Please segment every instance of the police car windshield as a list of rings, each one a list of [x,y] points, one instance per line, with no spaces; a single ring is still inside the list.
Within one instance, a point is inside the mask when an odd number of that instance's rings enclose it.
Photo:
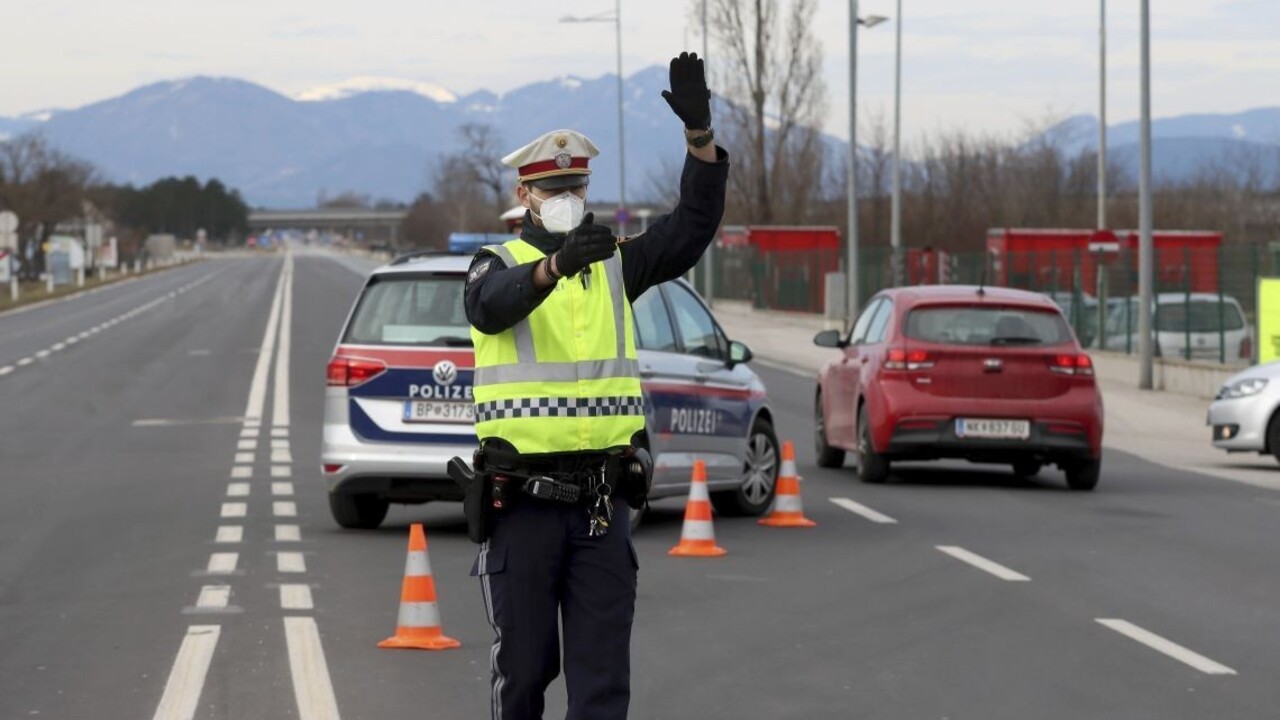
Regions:
[[[344,337],[345,343],[377,345],[444,346],[455,347],[471,345],[463,298],[463,277],[459,275],[410,275],[374,278],[366,288],[355,310]]]

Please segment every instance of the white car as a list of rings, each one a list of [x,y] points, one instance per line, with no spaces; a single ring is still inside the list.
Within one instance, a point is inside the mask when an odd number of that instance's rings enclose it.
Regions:
[[[1233,297],[1207,293],[1159,293],[1155,299],[1154,335],[1157,354],[1165,358],[1235,363],[1252,361],[1254,348],[1253,332],[1238,301]],[[1134,353],[1138,352],[1138,298],[1132,297],[1126,302],[1109,303],[1106,332],[1106,349]]]
[[[1214,446],[1228,452],[1256,452],[1260,454],[1273,454],[1280,460],[1280,417],[1277,412],[1280,408],[1280,361],[1252,367],[1233,376],[1222,386],[1209,408],[1208,423],[1212,428],[1212,441]]]

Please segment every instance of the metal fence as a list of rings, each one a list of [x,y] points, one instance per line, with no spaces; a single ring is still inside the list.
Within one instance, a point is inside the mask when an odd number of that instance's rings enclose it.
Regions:
[[[1044,293],[1059,304],[1084,346],[1134,354],[1138,349],[1138,266],[1136,253],[1123,247],[1117,252],[1059,251],[1012,253],[954,253],[912,249],[902,254],[902,274],[907,284],[962,284],[1012,287]],[[1157,354],[1167,357],[1235,364],[1251,362],[1255,355],[1258,280],[1280,273],[1280,242],[1267,244],[1233,244],[1216,247],[1157,248],[1155,255],[1153,285],[1155,295],[1153,337]],[[759,252],[752,247],[718,248],[713,257],[714,298],[750,301],[756,308],[814,313],[825,311],[824,275],[842,270],[842,252],[833,250]],[[889,248],[863,248],[859,271],[860,307],[879,290],[891,286],[894,275]],[[698,272],[696,285],[706,295],[706,273]]]

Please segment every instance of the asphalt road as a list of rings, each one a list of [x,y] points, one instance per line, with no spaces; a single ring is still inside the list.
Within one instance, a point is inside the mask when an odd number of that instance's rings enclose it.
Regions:
[[[397,507],[377,532],[341,531],[330,520],[318,463],[324,367],[366,264],[298,254],[286,282],[282,258],[211,260],[0,320],[0,398],[0,718],[179,718],[185,702],[198,718],[485,718],[490,640],[477,582],[467,576],[474,555],[456,505]],[[670,559],[682,522],[680,498],[657,503],[636,535],[641,585],[633,647],[633,718],[672,718],[1266,718],[1280,713],[1280,629],[1275,598],[1280,597],[1280,494],[1250,486],[1166,469],[1108,450],[1098,491],[1072,494],[1052,469],[1031,481],[1017,481],[1005,468],[923,464],[900,468],[887,486],[860,486],[850,470],[819,470],[810,447],[812,380],[763,367],[781,437],[796,440],[806,513],[819,524],[810,530],[768,529],[748,519],[717,519],[716,536],[729,555],[719,559]],[[409,524],[426,523],[445,631],[464,647],[440,653],[376,649],[394,630]],[[878,523],[829,499],[843,497],[880,514]],[[563,716],[563,684],[551,691],[547,717]],[[273,313],[288,320],[285,334],[269,333]]]

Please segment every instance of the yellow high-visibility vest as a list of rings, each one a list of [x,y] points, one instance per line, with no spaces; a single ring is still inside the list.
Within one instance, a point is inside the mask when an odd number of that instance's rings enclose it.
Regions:
[[[593,265],[586,288],[578,276],[560,279],[550,295],[521,322],[499,333],[487,335],[472,327],[471,334],[475,349],[474,399],[476,406],[476,431],[479,439],[500,438],[509,442],[522,454],[535,454],[603,450],[629,445],[633,434],[644,428],[644,410],[630,303],[626,296],[620,252]],[[511,267],[541,260],[546,255],[528,242],[518,239],[485,248]]]

